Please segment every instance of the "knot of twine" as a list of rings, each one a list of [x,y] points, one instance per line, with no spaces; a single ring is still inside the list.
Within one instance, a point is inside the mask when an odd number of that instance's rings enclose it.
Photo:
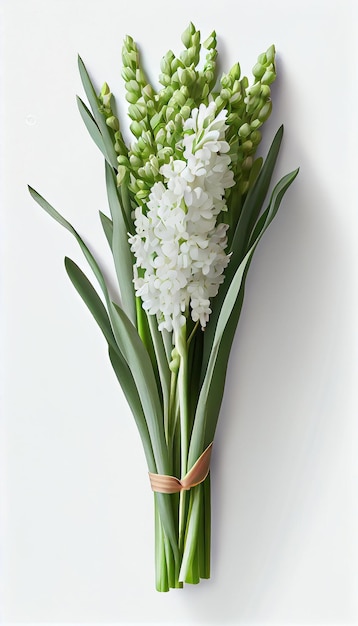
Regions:
[[[209,472],[211,452],[213,443],[211,443],[201,455],[186,475],[181,480],[174,476],[157,474],[149,472],[149,476],[152,490],[156,492],[170,494],[180,492],[184,490],[189,490],[193,487],[203,482],[206,478]]]

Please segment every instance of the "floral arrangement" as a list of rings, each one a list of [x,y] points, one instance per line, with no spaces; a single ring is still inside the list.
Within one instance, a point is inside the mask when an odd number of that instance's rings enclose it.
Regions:
[[[76,238],[102,292],[102,298],[79,267],[67,257],[64,265],[72,282],[95,319],[107,342],[110,361],[136,421],[147,461],[151,486],[154,491],[156,588],[162,592],[210,577],[210,455],[222,399],[229,354],[242,306],[247,273],[257,244],[276,215],[283,196],[299,171],[290,172],[276,184],[263,210],[284,131],[280,127],[265,160],[254,157],[261,138],[260,129],[272,110],[270,87],[276,76],[274,45],[258,57],[251,84],[242,74],[238,62],[217,81],[216,70],[217,49],[215,32],[202,44],[207,53],[202,63],[200,34],[191,22],[181,37],[185,48],[177,58],[171,50],[162,58],[159,92],[152,87],[143,70],[135,42],[127,35],[123,47],[123,71],[133,140],[128,146],[123,137],[112,94],[106,82],[99,93],[93,85],[83,62],[79,57],[79,70],[90,108],[78,97],[78,108],[89,133],[104,156],[110,217],[100,212],[101,223],[111,251],[118,280],[119,298],[113,301],[98,262],[75,229],[34,189],[28,188],[35,201]]]

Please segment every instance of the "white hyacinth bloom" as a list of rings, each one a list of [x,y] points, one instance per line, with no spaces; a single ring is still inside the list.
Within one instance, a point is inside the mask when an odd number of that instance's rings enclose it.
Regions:
[[[223,110],[217,114],[215,103],[211,102],[207,106],[203,104],[194,110],[184,124],[184,136],[178,148],[179,158],[171,157],[170,162],[159,169],[163,181],[154,183],[146,207],[138,207],[135,211],[135,234],[129,237],[131,249],[135,256],[134,281],[136,295],[141,297],[144,309],[150,314],[158,317],[159,330],[177,331],[184,325],[188,314],[204,328],[210,317],[210,299],[216,296],[220,285],[224,281],[223,273],[229,262],[229,257],[225,252],[227,244],[227,224],[217,223],[218,214],[227,210],[224,197],[225,189],[234,185],[233,173],[230,169],[229,145],[225,140],[225,121],[227,112]]]

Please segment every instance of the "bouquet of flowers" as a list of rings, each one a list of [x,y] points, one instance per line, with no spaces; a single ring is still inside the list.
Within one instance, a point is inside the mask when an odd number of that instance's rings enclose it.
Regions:
[[[254,157],[261,138],[260,128],[271,113],[270,85],[276,77],[274,45],[258,57],[251,84],[242,74],[238,62],[218,82],[215,71],[217,52],[215,31],[203,44],[206,54],[202,63],[200,34],[191,22],[181,37],[185,48],[177,58],[171,50],[162,58],[159,92],[152,87],[143,70],[135,42],[127,35],[123,47],[123,70],[133,142],[125,144],[110,87],[105,83],[100,92],[95,89],[83,62],[79,57],[79,70],[90,108],[78,97],[78,108],[89,133],[105,158],[105,172],[110,216],[100,213],[101,223],[113,257],[119,289],[119,300],[113,301],[99,263],[73,226],[33,189],[29,192],[45,211],[75,236],[99,285],[101,296],[78,266],[69,258],[64,259],[68,276],[92,314],[107,342],[110,361],[136,421],[147,461],[151,486],[154,491],[156,588],[162,592],[210,577],[210,455],[222,399],[229,355],[243,301],[246,277],[256,246],[277,213],[281,200],[299,170],[289,173],[277,183],[263,209],[284,131],[280,127],[265,160]]]

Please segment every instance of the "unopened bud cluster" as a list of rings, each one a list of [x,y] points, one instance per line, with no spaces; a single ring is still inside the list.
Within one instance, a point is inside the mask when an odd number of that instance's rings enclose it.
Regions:
[[[117,185],[126,184],[132,196],[135,232],[129,240],[135,257],[135,288],[149,314],[157,315],[161,328],[171,329],[181,327],[190,308],[192,319],[205,326],[210,314],[210,300],[216,293],[229,259],[224,252],[227,242],[223,211],[239,211],[238,203],[248,191],[256,150],[261,138],[260,128],[271,113],[271,99],[270,86],[275,79],[275,50],[273,45],[259,57],[253,69],[253,82],[242,76],[238,62],[216,83],[217,36],[214,31],[202,45],[199,33],[191,22],[181,37],[185,49],[177,56],[169,50],[161,61],[159,78],[162,88],[156,93],[142,69],[136,44],[130,36],[125,37],[122,53],[123,66],[122,75],[125,82],[130,128],[134,139],[128,149],[124,143],[118,120],[112,110],[110,89],[105,84],[99,97],[107,125],[111,130],[118,161]],[[198,69],[202,46],[207,50],[202,68]],[[195,279],[190,273],[200,266]],[[203,136],[206,143],[199,149]],[[200,126],[202,135],[195,135]],[[169,263],[172,254],[174,266]],[[207,278],[215,276],[212,283]],[[206,209],[201,211],[201,202]]]

